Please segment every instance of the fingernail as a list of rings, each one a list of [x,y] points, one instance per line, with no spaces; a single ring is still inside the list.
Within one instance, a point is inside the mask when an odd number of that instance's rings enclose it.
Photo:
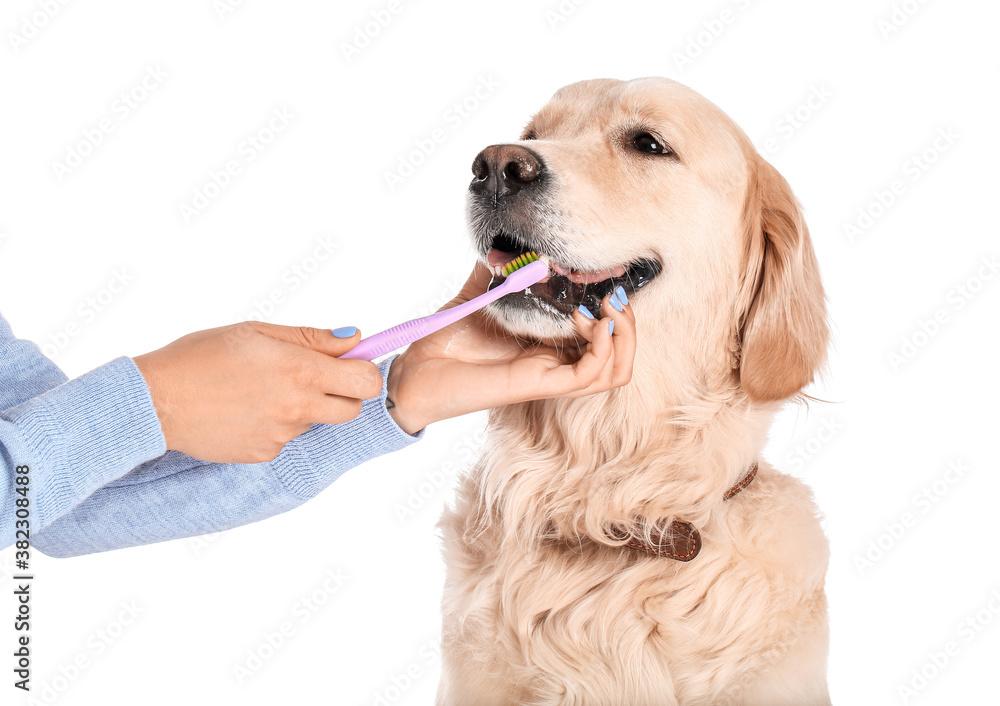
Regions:
[[[617,311],[622,312],[623,310],[622,305],[614,294],[608,299],[611,304]]]
[[[332,335],[339,338],[348,338],[353,336],[357,332],[357,328],[353,326],[348,326],[335,329],[331,331]]]
[[[614,323],[615,323],[613,319],[612,319],[609,324],[609,335],[613,335]]]
[[[628,304],[628,299],[625,291],[621,285],[615,291],[617,298],[624,304]]]
[[[590,319],[595,319],[594,315],[582,304],[577,308],[583,315]]]

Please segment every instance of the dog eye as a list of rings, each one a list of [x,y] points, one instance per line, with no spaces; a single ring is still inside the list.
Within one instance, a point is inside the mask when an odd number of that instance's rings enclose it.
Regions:
[[[666,155],[671,153],[670,148],[649,133],[642,133],[633,138],[633,145],[636,150],[644,153],[658,155]]]
[[[536,134],[533,132],[527,132],[522,136],[521,140],[525,141],[532,140],[536,140],[537,138]]]

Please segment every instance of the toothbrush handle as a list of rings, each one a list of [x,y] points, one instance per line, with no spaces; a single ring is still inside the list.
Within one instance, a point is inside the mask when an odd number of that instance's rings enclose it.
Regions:
[[[338,357],[342,359],[359,359],[371,361],[378,357],[410,343],[432,332],[428,330],[425,319],[414,319],[395,326],[360,341],[358,345],[346,353]]]
[[[508,287],[501,285],[469,301],[431,315],[405,322],[361,340],[359,344],[338,358],[345,359],[354,359],[371,360],[411,343],[465,317],[507,293]]]

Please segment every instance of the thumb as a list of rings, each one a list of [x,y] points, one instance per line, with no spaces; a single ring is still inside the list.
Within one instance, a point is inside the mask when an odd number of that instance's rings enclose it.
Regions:
[[[272,338],[290,343],[328,355],[338,357],[357,346],[361,339],[361,330],[355,330],[354,334],[345,338],[334,336],[331,330],[300,326],[287,326],[257,322],[254,326],[259,332]]]

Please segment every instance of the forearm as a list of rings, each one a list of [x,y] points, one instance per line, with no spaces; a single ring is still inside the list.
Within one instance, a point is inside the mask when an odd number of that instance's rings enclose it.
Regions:
[[[403,448],[422,438],[425,430],[421,429],[409,434],[393,418],[391,409],[387,408],[388,381],[392,375],[392,368],[399,356],[394,354],[377,364],[383,381],[379,396],[363,401],[362,410],[356,418],[346,423],[334,425],[314,425],[311,430],[290,442],[273,464],[288,487],[306,498],[312,497],[347,470],[378,456]]]
[[[42,530],[100,488],[128,473],[134,467],[165,452],[163,437],[144,382],[131,360],[120,358],[78,378],[57,386],[0,413],[0,549],[13,543],[17,495],[14,480],[19,466],[28,468],[30,524],[32,535]]]
[[[189,464],[193,459],[170,451],[153,465],[147,464],[126,477],[97,491],[85,501],[33,538],[33,547],[52,557],[68,557],[129,547],[215,532],[246,524],[289,510],[304,502],[286,490],[276,478],[270,464]],[[184,465],[183,470],[171,470],[173,464]]]
[[[336,425],[315,425],[311,430],[290,442],[273,462],[257,464],[203,464],[173,452],[142,467],[97,492],[35,538],[35,546],[48,555],[63,557],[109,550],[214,532],[247,524],[290,510],[322,491],[347,470],[377,456],[400,449],[421,438],[423,434],[409,435],[396,424],[386,407],[386,382],[393,358],[387,358],[379,366],[384,381],[380,396],[364,401],[361,413],[353,421]]]

